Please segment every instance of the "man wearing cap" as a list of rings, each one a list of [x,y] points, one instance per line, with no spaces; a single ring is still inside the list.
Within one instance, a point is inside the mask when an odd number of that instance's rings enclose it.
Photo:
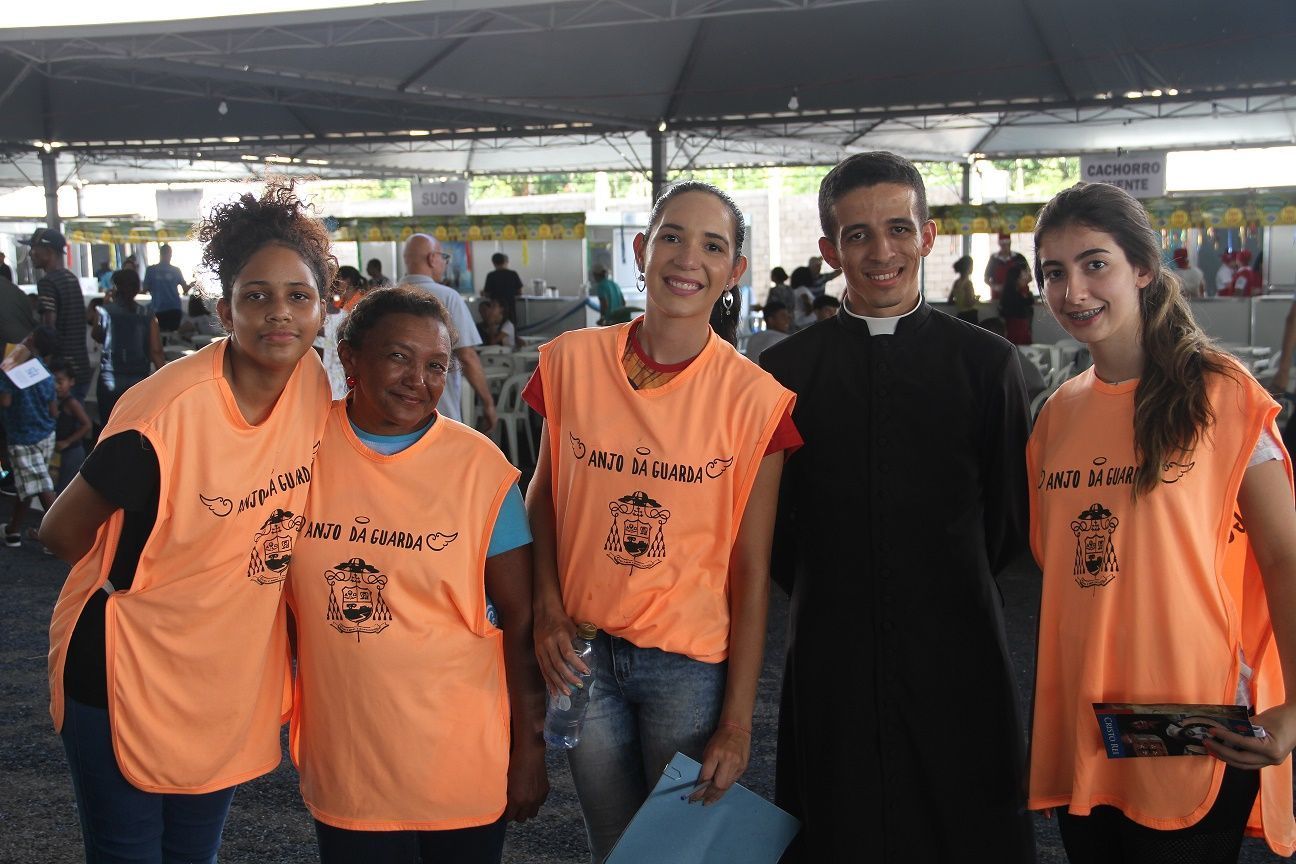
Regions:
[[[998,237],[999,251],[990,258],[984,273],[984,281],[989,286],[991,294],[991,300],[996,302],[1001,298],[1004,282],[1009,271],[1016,264],[1029,270],[1029,265],[1025,257],[1018,253],[1013,252],[1011,248],[1011,235],[1006,232],[1001,232]]]
[[[162,332],[172,332],[178,330],[182,317],[182,308],[179,290],[182,286],[188,294],[188,286],[180,270],[171,264],[172,250],[170,244],[163,244],[159,249],[160,261],[148,267],[143,280],[143,288],[151,297],[150,309],[157,319],[159,328]]]
[[[91,375],[86,339],[86,305],[80,283],[76,276],[62,265],[67,244],[62,234],[50,228],[36,229],[30,240],[18,241],[30,247],[30,257],[33,267],[44,272],[37,285],[41,314],[41,324],[55,330],[58,337],[58,355],[73,367],[76,382],[72,388],[73,394],[83,402],[88,394]]]
[[[1176,266],[1175,275],[1179,277],[1184,297],[1191,299],[1200,299],[1205,297],[1205,283],[1203,271],[1189,263],[1188,252],[1183,246],[1173,249],[1173,258]]]

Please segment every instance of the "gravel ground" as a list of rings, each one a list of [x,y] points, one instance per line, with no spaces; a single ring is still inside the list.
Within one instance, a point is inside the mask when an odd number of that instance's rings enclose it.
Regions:
[[[22,549],[0,549],[0,588],[17,614],[0,633],[0,764],[5,788],[0,803],[0,862],[47,863],[83,861],[77,817],[61,746],[49,723],[45,677],[46,634],[50,612],[67,569],[28,541]],[[221,860],[225,864],[283,864],[316,861],[312,825],[298,797],[295,773],[287,760],[276,772],[243,785],[238,791],[225,831]],[[565,759],[550,754],[551,795],[537,820],[510,829],[503,860],[509,864],[571,864],[587,860],[582,824]],[[777,705],[785,640],[786,600],[776,588],[772,599],[766,664],[762,675],[750,767],[743,783],[759,794],[772,799]],[[1038,572],[1028,559],[1009,570],[1001,580],[1006,602],[1010,644],[1025,698],[1029,699],[1038,598]],[[1065,862],[1052,821],[1036,818],[1040,862]],[[1248,840],[1241,860],[1250,864],[1277,860],[1260,842]],[[868,838],[861,838],[861,860],[869,856]]]

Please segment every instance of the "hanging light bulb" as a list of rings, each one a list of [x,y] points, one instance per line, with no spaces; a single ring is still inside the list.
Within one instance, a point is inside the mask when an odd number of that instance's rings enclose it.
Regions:
[[[799,104],[798,91],[795,89],[787,105],[788,110],[793,111],[799,110]]]
[[[222,116],[226,115],[229,109],[226,101],[223,100],[219,102],[217,108],[217,112]]]

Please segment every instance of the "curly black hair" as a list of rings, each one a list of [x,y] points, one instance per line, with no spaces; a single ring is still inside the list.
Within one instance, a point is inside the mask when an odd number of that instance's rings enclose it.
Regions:
[[[348,342],[354,347],[359,347],[365,335],[389,315],[403,314],[437,319],[445,325],[452,346],[457,342],[458,336],[448,311],[436,297],[427,291],[409,286],[397,286],[369,291],[354,307],[339,330],[338,340]]]
[[[322,221],[309,215],[310,205],[297,197],[295,190],[295,181],[289,178],[269,178],[260,199],[248,192],[230,202],[216,206],[196,228],[195,239],[204,244],[202,265],[219,278],[223,299],[230,300],[234,281],[252,256],[263,247],[271,244],[282,245],[297,252],[316,277],[316,288],[322,294],[332,283],[339,264],[331,252],[329,235]]]

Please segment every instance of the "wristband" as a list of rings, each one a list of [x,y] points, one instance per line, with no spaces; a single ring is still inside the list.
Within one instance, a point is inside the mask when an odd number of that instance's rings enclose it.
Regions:
[[[748,735],[749,737],[751,734],[751,729],[731,721],[721,721],[718,725],[722,728],[730,728]]]

